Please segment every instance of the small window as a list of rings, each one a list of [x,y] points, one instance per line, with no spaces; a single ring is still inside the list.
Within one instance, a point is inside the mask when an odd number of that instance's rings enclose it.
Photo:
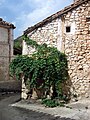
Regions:
[[[87,17],[86,20],[86,22],[90,22],[90,17]]]
[[[66,27],[66,32],[69,33],[71,31],[71,27],[69,26]]]
[[[88,34],[90,34],[90,30],[89,29]]]

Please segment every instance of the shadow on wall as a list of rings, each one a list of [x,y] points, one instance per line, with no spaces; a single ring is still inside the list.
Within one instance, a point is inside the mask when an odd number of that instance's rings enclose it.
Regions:
[[[71,100],[71,94],[72,96],[71,92],[71,88],[72,84],[69,74],[68,75],[68,80],[65,81],[62,85],[62,90],[64,95],[70,100]]]

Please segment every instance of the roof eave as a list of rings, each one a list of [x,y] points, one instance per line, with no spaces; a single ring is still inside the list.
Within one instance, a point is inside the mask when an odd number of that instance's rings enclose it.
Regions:
[[[89,0],[85,0],[83,1],[77,2],[70,5],[66,7],[62,10],[48,17],[42,21],[38,23],[33,26],[29,27],[24,31],[24,35],[26,35],[36,29],[40,27],[41,26],[42,26],[47,23],[50,22],[55,19],[62,16],[73,9],[84,3],[88,1]],[[77,3],[77,4],[76,5],[76,3]]]

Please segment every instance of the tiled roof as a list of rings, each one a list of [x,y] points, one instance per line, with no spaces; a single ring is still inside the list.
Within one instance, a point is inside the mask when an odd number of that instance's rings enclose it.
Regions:
[[[6,27],[7,28],[11,28],[15,29],[16,27],[12,24],[5,21],[1,18],[0,19],[0,26]]]
[[[50,22],[55,19],[59,17],[60,16],[61,16],[66,13],[77,7],[82,4],[88,1],[90,1],[90,0],[77,0],[77,1],[70,5],[66,7],[60,11],[48,17],[42,21],[38,23],[33,26],[27,28],[24,32],[24,34],[27,34],[31,32],[39,27],[40,27],[49,22]]]

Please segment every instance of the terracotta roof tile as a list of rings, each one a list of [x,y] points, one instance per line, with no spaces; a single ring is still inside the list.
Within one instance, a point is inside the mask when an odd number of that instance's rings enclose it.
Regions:
[[[47,23],[59,17],[60,16],[61,16],[66,13],[77,7],[82,4],[88,1],[90,1],[90,0],[77,0],[77,1],[70,5],[61,10],[54,14],[48,17],[42,21],[38,23],[33,26],[27,28],[24,32],[24,34],[27,34],[31,32],[41,26],[42,26]]]
[[[16,27],[12,24],[3,20],[4,19],[0,18],[0,26],[3,26],[7,28],[11,28],[15,29]]]

